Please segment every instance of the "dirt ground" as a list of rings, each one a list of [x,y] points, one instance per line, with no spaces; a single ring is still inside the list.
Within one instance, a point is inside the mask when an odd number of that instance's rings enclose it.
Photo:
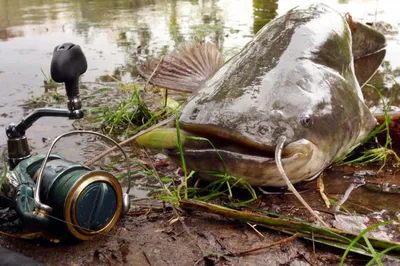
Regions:
[[[296,239],[283,244],[242,255],[237,253],[264,246],[291,236],[282,234],[270,230],[257,227],[258,232],[247,224],[213,215],[195,212],[184,216],[184,223],[188,229],[186,231],[181,222],[169,223],[175,216],[172,208],[143,208],[131,213],[120,221],[116,227],[109,234],[98,237],[91,241],[77,243],[67,242],[56,244],[43,241],[21,240],[4,237],[0,238],[0,245],[19,252],[49,265],[191,265],[337,265],[340,256],[340,252],[317,245],[313,254],[313,246],[310,242],[300,239]],[[359,258],[350,260],[352,265],[361,264],[366,261]]]
[[[113,230],[90,241],[83,242],[63,241],[57,244],[42,240],[23,240],[0,236],[0,245],[50,265],[210,265],[337,265],[344,251],[317,244],[259,226],[253,228],[251,224],[213,214],[196,211],[178,211],[181,220],[177,220],[176,209],[159,201],[151,200],[134,204],[128,215],[121,219]],[[298,203],[294,196],[284,192],[268,195],[259,195],[259,199],[251,206],[270,212],[277,212],[305,219],[309,218],[309,214]],[[396,199],[384,198],[378,202],[370,191],[355,190],[348,202],[348,207],[354,205],[361,213],[363,209],[382,210],[382,205]],[[298,189],[315,210],[319,210],[324,219],[332,221],[333,213],[325,207],[316,187],[316,180],[299,185]],[[343,189],[352,182],[348,180],[330,179],[329,172],[344,175],[351,173],[354,169],[338,167],[327,172],[325,180],[326,192],[330,197],[337,198],[343,194]],[[356,255],[351,255],[346,261],[346,265],[365,265],[369,258]],[[400,265],[394,261],[386,261],[385,265]],[[282,244],[269,246],[278,241]],[[252,250],[261,247],[265,247],[256,251]],[[394,210],[399,208],[395,203]],[[367,199],[360,203],[361,198]],[[398,197],[396,194],[389,197]]]

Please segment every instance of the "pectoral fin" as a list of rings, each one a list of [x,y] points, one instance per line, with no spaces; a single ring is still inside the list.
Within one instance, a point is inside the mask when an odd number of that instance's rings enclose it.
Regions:
[[[167,54],[163,59],[146,61],[138,67],[140,75],[150,82],[152,84],[161,87],[180,91],[189,92],[195,91],[222,66],[224,62],[220,53],[215,45],[210,43],[199,44],[189,43],[183,43],[175,50]]]

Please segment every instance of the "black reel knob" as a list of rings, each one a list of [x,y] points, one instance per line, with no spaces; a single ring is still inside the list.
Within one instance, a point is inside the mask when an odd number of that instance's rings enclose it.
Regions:
[[[61,83],[65,83],[66,90],[68,98],[79,96],[79,78],[82,74],[86,72],[87,68],[87,63],[86,58],[80,46],[70,43],[65,43],[56,47],[55,47],[51,64],[51,76],[54,81]]]

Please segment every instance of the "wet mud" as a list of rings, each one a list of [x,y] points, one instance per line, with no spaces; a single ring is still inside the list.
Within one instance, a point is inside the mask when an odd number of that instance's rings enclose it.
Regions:
[[[258,226],[253,228],[251,224],[213,214],[196,211],[175,211],[169,204],[154,200],[134,201],[131,211],[117,225],[111,232],[97,237],[93,240],[84,242],[63,241],[57,244],[42,240],[24,240],[7,237],[0,237],[1,246],[14,250],[49,265],[220,265],[337,265],[344,251],[299,238],[291,239],[289,235]],[[366,226],[382,221],[395,219],[399,209],[399,193],[378,191],[361,185],[354,188],[343,205],[348,212],[357,213],[359,221]],[[377,168],[361,168],[334,166],[325,172],[323,179],[326,195],[330,198],[340,201],[345,193],[353,184],[377,183],[391,179],[399,179],[397,172],[378,179],[372,174]],[[258,200],[247,207],[242,209],[264,214],[277,214],[312,221],[310,215],[292,194],[284,190],[270,190],[265,194],[258,192]],[[308,203],[327,221],[335,228],[351,232],[352,226],[356,235],[360,229],[360,225],[354,224],[354,217],[345,212],[336,210],[334,206],[327,208],[320,195],[316,180],[302,183],[296,187]],[[374,232],[381,238],[396,242],[400,242],[398,226],[387,227]],[[346,261],[346,265],[364,265],[370,259],[357,255],[350,255]],[[161,174],[164,171],[171,172],[173,166],[165,165],[157,167]],[[398,265],[396,261],[382,257],[383,262]],[[278,241],[285,241],[275,246],[267,247]],[[240,190],[236,190],[235,195],[241,196]],[[255,251],[250,251],[260,247],[266,247]],[[378,237],[372,232],[371,237]],[[16,225],[8,224],[11,228]],[[177,219],[177,212],[181,220]]]
[[[317,252],[313,254],[312,245],[301,239],[295,239],[283,245],[280,245],[244,255],[234,255],[258,247],[262,247],[290,236],[258,228],[259,232],[255,231],[248,225],[214,215],[199,213],[181,214],[187,228],[183,228],[179,221],[171,224],[170,220],[176,217],[171,208],[163,208],[159,206],[138,209],[129,213],[128,217],[120,221],[115,229],[106,236],[101,236],[92,241],[81,243],[63,243],[55,245],[51,243],[32,241],[25,241],[2,238],[0,242],[2,246],[15,250],[50,265],[208,265],[335,265],[338,255],[320,246],[316,246]],[[358,258],[353,261],[361,260]]]

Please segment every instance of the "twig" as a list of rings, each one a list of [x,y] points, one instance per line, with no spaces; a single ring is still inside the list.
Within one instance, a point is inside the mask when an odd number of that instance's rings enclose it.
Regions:
[[[124,141],[118,144],[121,146],[123,146],[134,140],[138,137],[153,130],[153,129],[158,128],[174,120],[176,118],[173,116],[169,118],[156,124],[138,133]],[[118,147],[117,146],[113,146],[113,147],[107,150],[90,160],[85,163],[86,166],[90,166],[101,159],[108,154],[118,149]]]
[[[144,90],[146,90],[146,88],[150,81],[153,77],[157,71],[162,62],[163,62],[165,55],[160,59],[160,60],[153,71],[146,83],[144,87]]]
[[[165,192],[167,194],[172,197],[173,196],[162,181],[156,170],[148,153],[147,152],[146,148],[144,148],[143,151],[145,154],[149,162],[153,172],[157,180]]]
[[[270,248],[278,245],[285,244],[286,244],[294,240],[301,235],[299,233],[295,233],[295,234],[291,236],[280,240],[267,245],[255,248],[241,252],[237,253],[234,253],[233,256],[237,257],[242,256],[246,256],[250,253],[264,249]]]
[[[145,251],[142,251],[143,254],[148,264],[148,265],[152,266],[152,265]]]
[[[179,203],[181,208],[185,210],[191,210],[200,211],[222,215],[224,217],[239,220],[245,222],[257,223],[258,225],[289,234],[299,233],[301,237],[311,240],[313,238],[312,234],[315,234],[314,239],[328,245],[333,245],[329,242],[324,242],[326,239],[338,241],[334,245],[335,247],[339,243],[345,243],[346,245],[351,242],[350,238],[353,238],[355,235],[332,228],[327,229],[320,226],[293,220],[282,218],[276,218],[246,211],[240,211],[214,204],[196,200],[181,200]]]
[[[320,194],[326,205],[328,209],[330,208],[331,204],[329,200],[324,191],[323,174],[320,174],[318,178],[317,179],[317,186]]]
[[[248,222],[246,223],[258,234],[263,238],[265,238],[265,236],[259,231],[255,228],[257,225],[258,224],[251,224]]]

